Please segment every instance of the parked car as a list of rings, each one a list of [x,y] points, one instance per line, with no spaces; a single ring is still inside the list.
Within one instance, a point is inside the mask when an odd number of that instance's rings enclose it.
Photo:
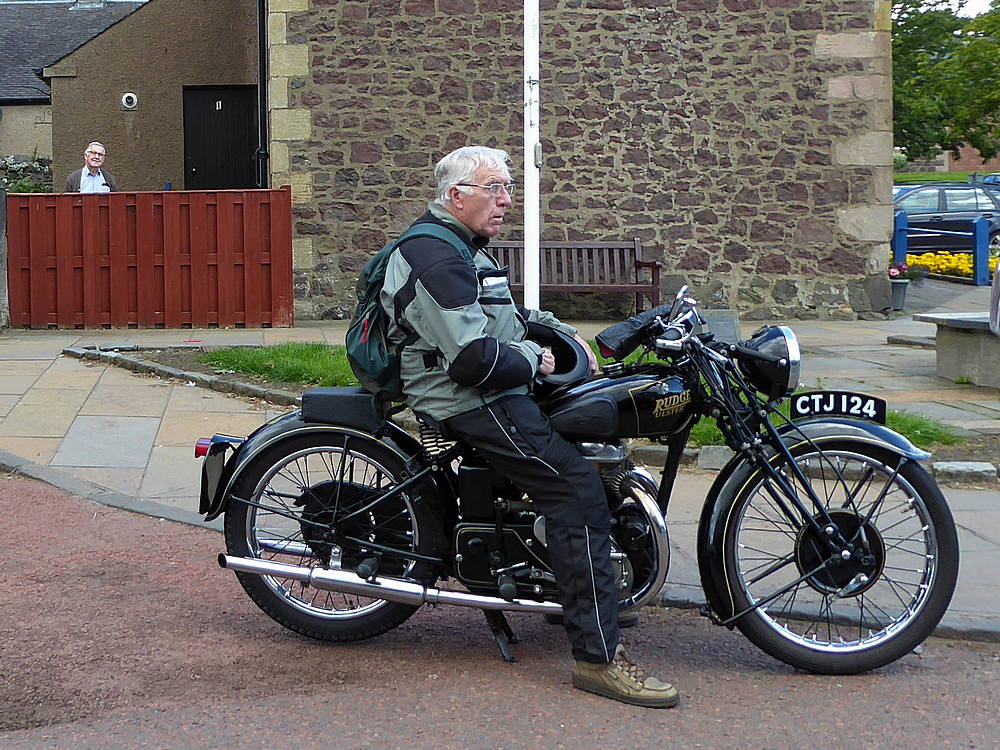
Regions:
[[[988,185],[995,185],[1000,186],[1000,173],[990,173],[981,177],[979,180],[981,182]]]
[[[895,209],[906,213],[909,227],[950,232],[972,232],[972,220],[980,217],[987,219],[989,223],[990,254],[994,256],[1000,255],[1000,191],[977,184],[945,182],[925,184],[918,186],[894,186],[894,201]],[[933,232],[908,232],[909,249],[917,251],[942,249],[970,251],[974,248],[971,235],[965,237]],[[896,191],[895,187],[908,188]]]

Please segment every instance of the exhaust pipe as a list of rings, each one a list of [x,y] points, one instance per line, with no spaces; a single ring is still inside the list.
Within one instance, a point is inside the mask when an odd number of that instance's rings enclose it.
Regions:
[[[416,606],[424,604],[461,606],[486,610],[498,610],[557,614],[562,612],[562,606],[554,603],[517,599],[510,601],[497,597],[490,597],[463,592],[432,588],[416,583],[395,578],[383,577],[366,580],[361,578],[353,571],[347,570],[297,566],[285,563],[220,554],[218,560],[220,567],[241,572],[290,579],[321,589],[385,600]]]

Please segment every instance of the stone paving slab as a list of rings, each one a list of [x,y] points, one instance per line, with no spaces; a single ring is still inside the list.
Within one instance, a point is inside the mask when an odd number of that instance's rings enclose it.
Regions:
[[[167,446],[157,446],[152,451],[138,492],[139,496],[160,500],[166,498],[185,499],[190,510],[197,510],[197,501],[200,491],[201,460],[194,458],[193,445],[189,444],[183,447]]]
[[[123,385],[118,383],[104,384],[103,379],[95,386],[80,408],[80,415],[103,416],[131,416],[158,417],[162,416],[171,395],[169,385],[137,384]]]
[[[36,377],[40,375],[52,365],[52,360],[0,360],[0,375],[5,376],[13,375],[32,376]]]
[[[0,359],[7,360],[33,360],[46,359],[51,361],[58,357],[64,348],[72,344],[77,338],[63,335],[57,337],[45,338],[26,337],[18,340],[0,340]]]
[[[946,386],[940,389],[900,390],[881,390],[878,395],[889,403],[909,401],[938,401],[947,403],[960,404],[964,409],[966,405],[975,405],[981,408],[988,408],[989,401],[980,401],[977,392],[967,386],[955,385],[950,388]]]
[[[5,417],[10,411],[20,400],[20,396],[16,394],[0,394],[0,418]]]
[[[27,390],[20,399],[20,405],[35,405],[78,410],[88,398],[90,391],[82,389],[42,388],[37,387]]]
[[[0,423],[0,436],[47,437],[63,438],[76,416],[77,407],[54,404],[30,404],[20,403],[12,408]]]
[[[156,446],[189,446],[193,452],[193,441],[198,437],[210,437],[214,434],[247,435],[265,423],[265,416],[263,412],[252,411],[234,412],[169,410],[163,417],[156,438]]]
[[[954,423],[962,425],[969,421],[971,416],[975,419],[976,415],[970,415],[969,411],[962,409],[955,405],[931,402],[903,402],[894,404],[894,409],[922,415],[929,418],[947,423]]]
[[[183,386],[173,386],[167,407],[169,411],[237,412],[246,412],[255,411],[259,408],[240,398],[226,396],[203,388]]]
[[[159,423],[158,418],[119,416],[79,416],[74,420],[61,445],[50,464],[56,466],[106,467],[120,468],[143,468],[147,464]]]
[[[85,390],[90,390],[96,383],[102,374],[103,370],[89,369],[77,362],[75,368],[59,369],[49,369],[36,380],[32,387],[41,388],[69,388]]]
[[[18,455],[33,462],[41,464],[48,464],[61,442],[61,436],[52,438],[34,437],[0,437],[0,451],[7,451]]]
[[[39,376],[27,374],[20,375],[0,375],[0,394],[9,394],[18,395],[22,394],[33,386]]]

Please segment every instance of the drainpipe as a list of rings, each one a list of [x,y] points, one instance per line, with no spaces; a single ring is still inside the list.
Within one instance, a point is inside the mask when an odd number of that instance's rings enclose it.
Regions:
[[[268,113],[267,88],[269,79],[268,74],[268,49],[266,0],[258,0],[258,132],[258,148],[255,155],[256,159],[257,184],[259,188],[269,188]]]
[[[7,276],[7,249],[6,226],[6,211],[7,195],[5,187],[0,186],[0,328],[8,328],[10,324]]]

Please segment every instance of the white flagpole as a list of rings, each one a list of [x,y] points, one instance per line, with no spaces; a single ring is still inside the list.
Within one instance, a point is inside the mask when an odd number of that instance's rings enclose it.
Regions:
[[[540,140],[540,107],[539,103],[540,83],[539,49],[540,41],[538,0],[524,0],[524,188],[523,192],[524,210],[524,262],[523,269],[524,291],[524,307],[537,310],[540,306],[539,285],[540,190],[541,145]]]

